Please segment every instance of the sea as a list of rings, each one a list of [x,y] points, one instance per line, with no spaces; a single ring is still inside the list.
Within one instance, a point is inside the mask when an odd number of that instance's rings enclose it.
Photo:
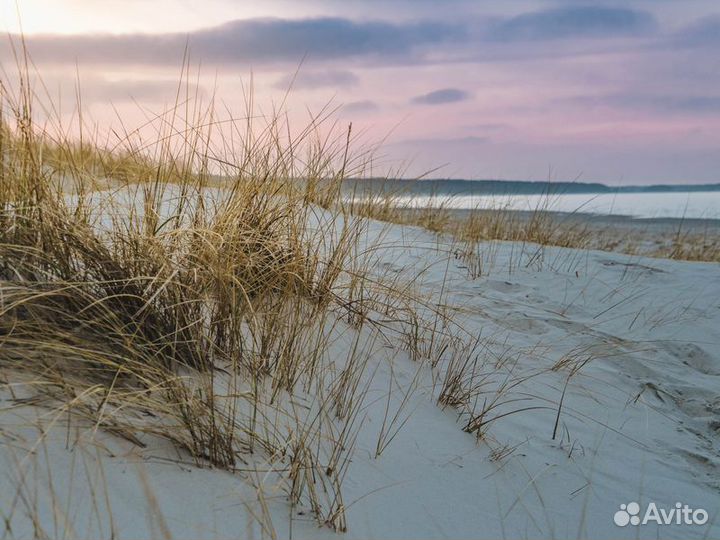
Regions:
[[[577,213],[612,216],[627,216],[635,218],[660,218],[720,220],[720,191],[697,192],[641,192],[592,194],[592,193],[573,194],[533,195],[423,195],[401,196],[396,199],[398,206],[411,208],[442,207],[450,209],[499,209],[525,211],[543,210],[570,213]]]

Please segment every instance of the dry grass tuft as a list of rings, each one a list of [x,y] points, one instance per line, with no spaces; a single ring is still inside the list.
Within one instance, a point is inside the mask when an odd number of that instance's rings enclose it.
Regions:
[[[33,402],[143,446],[156,436],[167,439],[201,465],[234,470],[245,455],[262,454],[286,479],[291,503],[309,505],[319,521],[339,531],[346,528],[341,486],[352,451],[363,394],[358,382],[372,351],[359,348],[347,357],[342,375],[336,375],[330,352],[332,340],[345,333],[348,314],[347,283],[365,287],[359,262],[353,262],[363,221],[323,210],[337,202],[341,180],[362,165],[363,155],[350,155],[351,131],[321,136],[327,110],[312,119],[308,128],[294,135],[279,115],[266,119],[261,127],[249,110],[246,124],[218,120],[212,106],[202,109],[196,96],[187,96],[143,131],[126,132],[111,145],[70,138],[58,119],[38,125],[26,62],[22,62],[16,90],[4,83],[0,98],[0,371],[23,379],[34,392]],[[353,321],[358,332],[365,326],[367,311]]]

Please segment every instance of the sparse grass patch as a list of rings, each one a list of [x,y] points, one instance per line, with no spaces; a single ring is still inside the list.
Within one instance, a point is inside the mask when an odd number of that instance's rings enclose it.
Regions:
[[[552,211],[553,194],[546,194],[536,208],[526,211],[516,211],[501,207],[454,211],[449,207],[450,200],[437,197],[413,203],[411,196],[397,193],[382,192],[375,194],[365,194],[345,206],[355,214],[392,223],[422,227],[437,234],[447,234],[466,247],[461,253],[465,254],[475,250],[475,245],[482,242],[504,241],[579,249],[591,249],[670,259],[715,262],[720,262],[720,235],[717,228],[707,226],[701,230],[696,227],[690,230],[680,221],[674,230],[658,239],[658,234],[640,227],[630,230],[610,224],[599,225],[591,223],[575,213],[565,214]],[[476,259],[468,268],[469,276],[475,280],[482,272]]]

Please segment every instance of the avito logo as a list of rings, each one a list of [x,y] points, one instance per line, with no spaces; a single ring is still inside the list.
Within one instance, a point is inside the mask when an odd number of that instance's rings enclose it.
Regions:
[[[615,524],[621,527],[629,525],[637,526],[652,523],[660,525],[703,525],[707,523],[709,517],[707,511],[703,509],[693,509],[689,505],[677,502],[674,507],[668,509],[659,507],[653,502],[649,503],[643,514],[640,505],[636,502],[629,503],[620,505],[620,509],[614,514],[614,520]]]

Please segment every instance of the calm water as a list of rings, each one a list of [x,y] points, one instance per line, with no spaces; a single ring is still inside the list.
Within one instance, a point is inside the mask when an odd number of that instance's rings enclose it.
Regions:
[[[541,209],[564,212],[579,212],[606,215],[625,215],[643,218],[695,218],[720,219],[720,191],[710,192],[639,193],[603,194],[528,195],[448,196],[429,197],[425,196],[403,197],[399,199],[399,206],[418,207],[436,207],[441,205],[446,208],[463,209],[481,208],[486,209],[534,210]]]

